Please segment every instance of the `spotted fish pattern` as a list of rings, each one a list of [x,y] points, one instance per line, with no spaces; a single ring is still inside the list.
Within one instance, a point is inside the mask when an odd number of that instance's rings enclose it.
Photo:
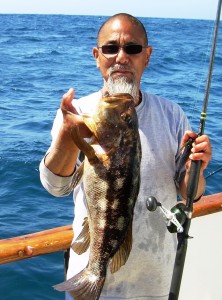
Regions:
[[[132,97],[128,94],[115,94],[115,95],[104,97],[100,100],[94,114],[90,115],[83,115],[83,120],[92,133],[92,138],[90,144],[82,139],[77,129],[73,129],[71,133],[74,141],[79,148],[85,155],[85,159],[83,163],[76,172],[73,181],[73,188],[77,185],[82,177],[87,206],[88,214],[84,221],[82,231],[73,243],[72,248],[77,254],[81,255],[90,247],[89,261],[87,267],[75,276],[61,284],[54,286],[54,288],[60,291],[68,291],[77,300],[94,300],[99,299],[106,277],[107,267],[109,266],[112,273],[117,272],[121,266],[125,264],[129,256],[132,245],[132,226],[134,206],[138,195],[140,183],[140,173],[141,149],[140,139],[138,129],[138,121]]]

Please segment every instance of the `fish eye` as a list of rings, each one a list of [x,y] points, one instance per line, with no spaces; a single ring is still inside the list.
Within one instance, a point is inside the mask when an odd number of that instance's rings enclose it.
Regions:
[[[125,113],[121,113],[121,119],[129,124],[130,124],[132,120],[130,115],[124,112]]]

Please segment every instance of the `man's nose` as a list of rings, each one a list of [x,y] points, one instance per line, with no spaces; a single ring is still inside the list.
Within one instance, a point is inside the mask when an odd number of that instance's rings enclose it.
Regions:
[[[116,56],[116,63],[125,64],[127,64],[129,60],[128,54],[126,53],[122,47],[120,47],[118,52]]]

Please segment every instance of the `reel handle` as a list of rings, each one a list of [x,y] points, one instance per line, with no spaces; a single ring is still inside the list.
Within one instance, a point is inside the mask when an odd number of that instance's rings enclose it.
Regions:
[[[148,210],[152,212],[156,210],[158,206],[162,206],[160,202],[158,202],[156,198],[152,196],[149,196],[146,202],[146,206]]]

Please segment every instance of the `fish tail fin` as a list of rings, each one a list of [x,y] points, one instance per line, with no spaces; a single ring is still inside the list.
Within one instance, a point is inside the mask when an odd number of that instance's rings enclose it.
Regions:
[[[93,274],[90,270],[86,269],[85,269],[73,277],[66,281],[57,285],[53,286],[53,288],[59,291],[70,292],[70,293],[75,299],[76,300],[98,300],[102,290],[105,280],[105,275],[104,277],[100,277]]]

